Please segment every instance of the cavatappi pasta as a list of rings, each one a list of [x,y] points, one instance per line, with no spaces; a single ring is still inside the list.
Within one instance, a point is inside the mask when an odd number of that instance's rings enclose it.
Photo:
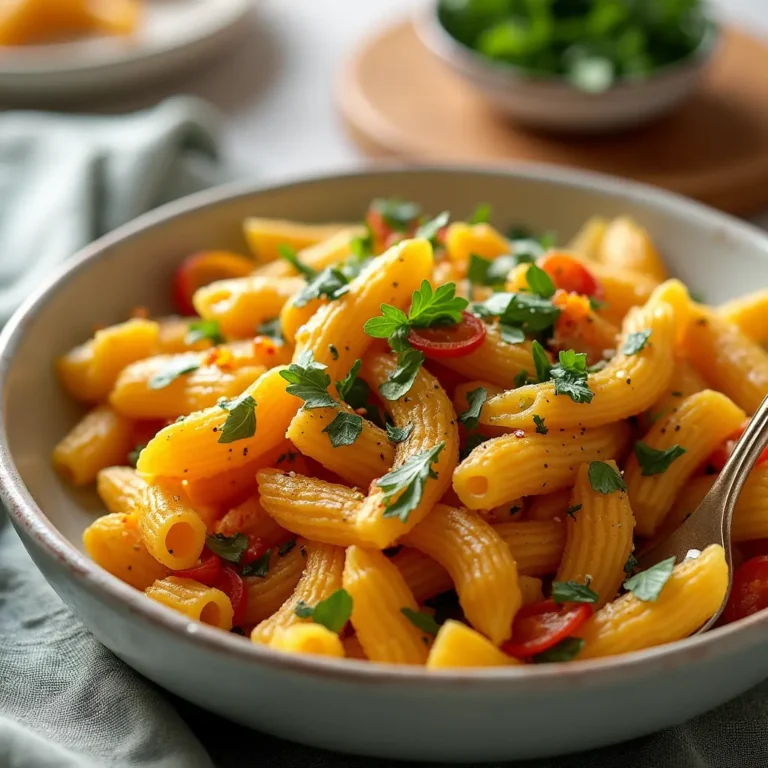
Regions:
[[[98,331],[55,362],[62,387],[87,410],[53,451],[53,465],[73,486],[95,483],[107,513],[87,527],[83,544],[95,562],[150,598],[194,620],[243,635],[247,641],[282,652],[449,669],[568,661],[612,655],[682,639],[702,625],[718,608],[729,580],[723,550],[713,545],[696,557],[638,573],[632,552],[643,539],[659,540],[687,518],[709,490],[746,422],[768,391],[768,306],[765,290],[714,308],[695,302],[682,282],[669,278],[658,246],[639,220],[592,218],[564,250],[550,240],[494,228],[483,206],[466,221],[443,213],[430,220],[414,202],[381,199],[371,203],[363,223],[315,224],[252,218],[243,224],[252,255],[200,252],[183,261],[174,284],[179,316],[147,317],[144,311]],[[736,506],[732,536],[737,547],[768,541],[768,455],[753,471]]]

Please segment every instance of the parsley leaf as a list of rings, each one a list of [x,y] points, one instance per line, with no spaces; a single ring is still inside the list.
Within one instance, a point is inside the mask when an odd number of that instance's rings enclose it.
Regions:
[[[248,577],[252,576],[264,578],[268,575],[272,550],[267,548],[266,552],[254,561],[244,566],[241,572],[242,577]]]
[[[410,457],[398,468],[379,479],[375,484],[384,491],[383,503],[386,507],[383,517],[399,517],[402,522],[407,522],[410,512],[417,507],[421,500],[427,480],[437,478],[437,474],[431,468],[432,464],[437,461],[440,453],[445,446],[444,442],[431,449]],[[394,499],[397,494],[398,498]]]
[[[324,296],[331,301],[336,300],[348,292],[350,279],[339,269],[335,267],[327,267],[310,280],[295,298],[294,305],[299,308],[303,307],[310,301]]]
[[[539,382],[549,381],[552,368],[549,358],[544,348],[538,341],[534,339],[531,350],[537,376]]]
[[[339,589],[326,599],[319,602],[313,607],[308,606],[305,602],[300,600],[293,611],[299,618],[311,618],[312,622],[324,626],[331,631],[339,633],[348,622],[352,612],[353,599],[345,589]]]
[[[550,648],[532,657],[533,663],[544,663],[565,662],[573,660],[580,653],[584,646],[585,642],[582,638],[576,637],[566,637]]]
[[[219,407],[229,412],[220,432],[218,443],[229,443],[255,436],[256,430],[256,418],[255,411],[257,404],[251,395],[242,395],[229,401],[225,400],[219,402]]]
[[[402,428],[397,427],[387,422],[385,426],[388,440],[394,443],[399,443],[403,442],[409,438],[413,430],[413,424],[409,424]]]
[[[620,473],[608,464],[600,461],[594,461],[589,464],[588,475],[591,487],[595,491],[605,495],[617,491],[627,491],[626,485]]]
[[[422,352],[408,347],[399,353],[397,359],[398,367],[391,373],[386,381],[380,385],[379,390],[383,397],[391,401],[397,400],[408,392],[412,386],[425,358]]]
[[[197,354],[175,355],[167,361],[161,369],[149,380],[148,385],[149,389],[155,390],[165,388],[182,375],[190,373],[196,370],[200,367],[200,359]]]
[[[550,376],[554,382],[556,395],[567,395],[576,403],[590,403],[595,395],[588,386],[586,366],[586,353],[577,353],[573,350],[559,351],[559,364],[551,368]]]
[[[545,425],[545,420],[538,415],[534,413],[533,418],[534,423],[536,426],[536,433],[544,435],[548,434],[548,429]]]
[[[351,390],[362,366],[362,359],[356,359],[346,376],[340,381],[336,381],[336,389],[341,399],[345,401]]]
[[[479,418],[482,408],[488,397],[488,391],[483,387],[479,387],[469,392],[466,395],[468,406],[467,410],[459,415],[459,420],[469,429],[474,429],[478,426]]]
[[[456,283],[448,283],[439,286],[434,292],[429,281],[425,279],[418,290],[414,292],[408,318],[410,326],[422,328],[445,322],[458,323],[462,321],[462,313],[468,305],[468,301],[462,297],[455,297]]]
[[[527,371],[523,370],[517,373],[513,379],[514,387],[517,388],[528,385],[530,383]]]
[[[479,317],[499,317],[500,322],[512,326],[518,327],[529,333],[536,333],[545,331],[551,328],[559,317],[561,310],[548,299],[536,295],[524,293],[502,293],[495,294],[482,303],[473,305],[473,310]]]
[[[474,225],[474,224],[487,223],[490,221],[492,210],[490,205],[486,203],[482,203],[477,205],[474,211],[467,219],[467,223]]]
[[[589,587],[590,580],[588,576],[584,585],[574,581],[559,582],[555,580],[552,584],[552,598],[556,603],[561,604],[565,602],[584,603],[596,603],[599,599],[599,595]]]
[[[632,576],[632,575],[638,564],[638,561],[631,552],[624,566],[624,573],[628,576]]]
[[[624,588],[631,592],[640,600],[644,602],[655,602],[673,572],[676,558],[673,556],[658,563],[650,568],[631,577],[624,582]]]
[[[296,538],[294,537],[280,545],[278,549],[278,554],[281,558],[286,555],[295,548],[296,544]]]
[[[518,263],[517,257],[510,254],[500,256],[495,259],[487,259],[476,254],[471,254],[468,272],[468,278],[472,284],[496,288],[502,288],[506,282],[511,271]]]
[[[460,452],[460,461],[466,459],[473,450],[489,439],[480,433],[473,433],[468,436],[464,445]]]
[[[499,329],[502,341],[508,344],[517,344],[525,341],[525,333],[521,328],[503,323],[499,323]]]
[[[334,448],[345,446],[353,444],[361,433],[363,428],[363,421],[362,417],[356,414],[351,414],[343,412],[339,412],[336,416],[322,431],[328,433],[331,443]]]
[[[408,316],[401,310],[388,304],[382,304],[380,308],[383,315],[369,319],[364,325],[364,332],[368,335],[374,338],[388,338],[401,328],[408,328]]]
[[[687,452],[685,448],[676,444],[665,450],[658,450],[653,448],[642,441],[638,441],[634,447],[634,453],[637,458],[641,468],[641,474],[644,476],[651,476],[663,473],[668,469],[672,462]]]
[[[575,504],[570,507],[566,510],[566,513],[571,519],[575,520],[576,518],[575,513],[582,509],[582,504]]]
[[[329,351],[333,360],[338,360],[339,356],[339,354],[338,350],[335,345],[331,344],[328,345]]]
[[[429,635],[436,636],[440,628],[435,620],[433,615],[426,613],[413,610],[407,607],[402,607],[401,612],[416,628]]]
[[[370,206],[371,210],[381,215],[384,222],[387,226],[394,230],[402,232],[406,232],[421,215],[422,211],[421,206],[416,203],[402,200],[398,198],[378,198],[373,200]]]
[[[284,345],[285,341],[282,331],[280,318],[278,317],[263,323],[256,328],[256,336],[264,336],[271,339],[276,343],[280,345]]]
[[[277,248],[279,256],[290,264],[300,275],[304,276],[307,280],[311,280],[317,276],[317,271],[312,268],[305,265],[299,260],[297,250],[286,244],[279,244]]]
[[[242,533],[238,533],[230,537],[218,533],[214,535],[206,537],[206,545],[208,549],[226,561],[234,563],[239,563],[249,544],[248,537]]]
[[[147,444],[145,443],[136,445],[133,450],[128,453],[127,458],[128,463],[133,467],[136,468],[141,453]]]
[[[362,363],[361,359],[357,359],[353,364],[350,370],[342,380],[336,382],[336,389],[340,398],[354,409],[363,408],[367,405],[370,394],[370,389],[367,383],[358,376]]]
[[[545,298],[549,298],[553,296],[556,290],[554,283],[548,274],[542,269],[535,264],[531,264],[526,273],[526,277],[527,283],[532,293],[536,294]]]
[[[185,342],[190,345],[202,340],[209,340],[214,345],[222,344],[225,340],[221,332],[218,320],[214,319],[200,319],[190,323],[185,338]]]
[[[372,232],[368,226],[365,235],[352,238],[350,241],[350,248],[352,256],[348,263],[349,267],[354,271],[356,268],[358,275],[362,267],[368,260],[372,258],[374,245]]]
[[[280,371],[280,376],[290,383],[286,390],[287,392],[305,401],[302,409],[307,410],[323,407],[336,407],[337,403],[327,391],[331,381],[329,376],[325,371],[325,365],[315,361],[311,350],[306,350],[300,357],[299,362],[291,363],[287,370]]]
[[[622,351],[626,355],[633,355],[637,354],[645,347],[648,340],[652,333],[651,329],[646,329],[641,331],[632,333],[629,334],[623,346]]]
[[[420,225],[415,233],[415,238],[423,238],[428,240],[435,246],[435,239],[439,231],[448,224],[451,214],[447,211],[443,211],[434,218]]]

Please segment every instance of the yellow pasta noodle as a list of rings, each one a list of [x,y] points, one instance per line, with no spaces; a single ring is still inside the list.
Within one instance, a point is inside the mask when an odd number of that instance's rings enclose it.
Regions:
[[[290,599],[302,575],[305,565],[304,556],[301,545],[296,545],[283,556],[274,550],[270,559],[269,569],[265,577],[247,577],[243,580],[247,595],[247,608],[244,624],[249,625],[258,624],[276,613],[285,602]]]
[[[512,666],[522,664],[518,660],[505,654],[480,633],[455,620],[448,620],[442,625],[429,654],[426,664],[428,669],[436,669]]]
[[[134,513],[141,500],[147,485],[134,468],[126,466],[110,466],[99,471],[97,477],[97,491],[106,508],[112,513],[122,513],[127,514]]]
[[[678,445],[686,452],[674,459],[665,471],[643,476],[641,465],[635,455],[630,456],[625,467],[625,480],[636,521],[637,534],[648,538],[653,534],[673,505],[676,496],[699,465],[711,454],[713,450],[738,429],[746,414],[723,394],[708,389],[681,400],[680,404],[669,413],[658,420],[644,438],[642,443],[657,451],[667,451]]]
[[[543,594],[543,584],[541,579],[536,577],[521,575],[518,579],[523,605],[527,605],[542,601],[544,599]]]
[[[372,661],[406,664],[424,664],[428,656],[429,638],[404,615],[403,608],[418,612],[418,605],[397,568],[380,552],[354,546],[347,549],[343,578],[343,586],[353,599],[352,624],[367,657]]]
[[[402,547],[391,559],[392,563],[397,567],[417,602],[421,603],[430,598],[447,591],[453,589],[453,581],[447,570],[431,557],[414,548],[408,547]]]
[[[142,538],[147,549],[156,560],[175,570],[186,569],[195,565],[201,554],[205,544],[206,526],[197,512],[187,506],[184,500],[174,488],[165,485],[154,484],[147,487],[137,510],[137,516]]]
[[[483,223],[471,225],[461,222],[455,222],[449,225],[446,234],[446,249],[450,259],[465,271],[472,254],[488,259],[494,259],[502,255],[510,253],[511,249],[509,241],[490,225]]]
[[[605,218],[598,216],[593,216],[587,221],[568,244],[567,249],[586,259],[597,260],[599,255],[602,241],[609,223]]]
[[[688,327],[685,344],[690,361],[712,388],[721,391],[746,411],[750,415],[754,413],[768,392],[768,352],[741,332],[737,326],[728,322],[712,311],[702,307],[696,307]]]
[[[610,222],[603,234],[598,251],[598,258],[603,264],[620,269],[646,275],[661,282],[667,279],[667,271],[647,231],[628,217],[620,217]]]
[[[713,616],[724,600],[728,585],[728,569],[722,547],[713,544],[694,559],[688,559],[677,565],[655,602],[644,602],[629,593],[606,605],[591,617],[577,632],[586,642],[578,658],[584,659],[608,656],[644,649],[681,639],[692,633]]]
[[[533,497],[526,506],[525,516],[529,520],[543,521],[556,519],[564,520],[566,515],[567,510],[571,507],[571,488],[564,488],[552,493]]]
[[[228,416],[228,412],[217,406],[187,416],[184,420],[170,425],[159,432],[143,450],[138,460],[137,469],[145,476],[161,476],[187,479],[211,476],[246,465],[272,450],[283,442],[285,431],[301,402],[286,392],[287,383],[280,375],[281,368],[273,368],[265,373],[243,392],[243,396],[251,396],[257,405],[255,411],[256,425],[254,434],[232,444],[219,442],[222,428]]]
[[[625,320],[619,350],[623,349],[633,334],[649,332],[648,340],[640,351],[628,354],[621,351],[605,368],[589,376],[588,385],[593,394],[593,401],[577,403],[565,394],[555,395],[555,383],[549,382],[530,385],[504,393],[489,400],[482,411],[481,421],[486,424],[533,430],[535,425],[533,418],[534,413],[545,420],[550,429],[556,427],[597,426],[638,414],[653,404],[667,388],[673,375],[676,323],[674,307],[666,302],[652,299],[643,307],[632,311]]]
[[[338,223],[328,224],[309,224],[277,219],[251,217],[244,220],[243,227],[246,240],[251,251],[260,263],[269,262],[279,258],[279,246],[287,246],[296,250],[301,250],[326,240],[344,230],[348,230],[350,225]]]
[[[114,513],[99,518],[86,529],[83,535],[83,543],[88,554],[96,563],[109,572],[135,588],[143,591],[153,584],[156,580],[165,578],[170,570],[149,554],[142,540],[135,515]]]
[[[707,384],[693,366],[685,359],[677,359],[672,380],[669,387],[649,409],[646,415],[645,421],[648,427],[652,426],[658,419],[672,411],[680,403],[681,399],[701,391],[707,388]]]
[[[607,426],[577,430],[557,430],[550,427],[546,435],[538,434],[514,433],[491,439],[481,444],[456,468],[453,478],[453,487],[464,505],[471,509],[491,508],[521,496],[548,494],[573,485],[579,464],[583,462],[610,459],[620,454],[629,436],[629,427],[622,421]]]
[[[361,357],[373,340],[362,331],[365,322],[380,313],[381,303],[401,307],[408,305],[413,293],[432,272],[434,261],[430,244],[425,240],[418,239],[405,241],[391,248],[374,262],[374,266],[364,271],[349,284],[349,290],[338,299],[321,307],[297,335],[295,359],[305,350],[311,350],[316,360],[328,366],[327,371],[334,382],[347,374],[356,359]],[[336,350],[335,356],[330,347]]]
[[[285,652],[326,656],[340,658],[345,656],[344,646],[338,635],[322,625],[302,623],[284,627],[277,627],[269,644],[271,648]]]
[[[108,406],[98,406],[83,417],[63,439],[58,443],[53,452],[53,465],[60,475],[73,485],[83,485],[94,481],[99,471],[108,467],[126,462],[128,453],[133,447],[132,422]]]
[[[236,506],[226,512],[220,520],[215,523],[215,532],[230,536],[240,532],[261,540],[267,545],[271,545],[285,539],[288,532],[276,523],[264,509],[260,501],[258,494],[254,494]]]
[[[362,431],[352,444],[333,448],[327,431],[328,426],[340,412],[354,413],[348,406],[342,405],[339,409],[323,408],[308,410],[300,410],[290,423],[286,435],[302,453],[314,459],[352,485],[367,489],[373,480],[386,474],[394,464],[395,448],[389,441],[385,431],[366,419],[362,423]]]
[[[519,575],[540,576],[555,572],[562,558],[566,540],[566,529],[562,522],[552,520],[550,521],[527,521],[503,523],[493,526],[495,530],[508,546],[515,560]]]
[[[461,509],[438,504],[425,519],[403,538],[403,543],[421,550],[445,567],[453,580],[464,614],[472,625],[498,645],[510,637],[513,618],[522,603],[516,564],[509,548],[496,530],[474,513]]]
[[[342,587],[342,573],[344,569],[344,550],[334,546],[311,542],[299,542],[299,546],[305,548],[307,554],[303,573],[293,593],[274,614],[257,625],[252,631],[251,638],[253,642],[269,644],[276,631],[303,621],[295,614],[295,608],[302,602],[311,607],[326,599]]]
[[[762,290],[733,300],[719,307],[718,314],[728,322],[738,327],[742,334],[753,341],[765,346],[768,342],[768,290]]]
[[[560,582],[573,581],[584,584],[590,578],[590,587],[600,596],[596,607],[600,607],[614,598],[626,577],[625,566],[633,547],[634,518],[627,494],[621,490],[606,494],[599,493],[592,488],[588,474],[589,464],[582,464],[579,469],[571,500],[574,506],[580,506],[566,522],[567,536],[563,557],[555,579]],[[608,463],[618,473],[618,467],[614,461]]]
[[[195,322],[194,318],[174,316],[169,316],[156,319],[159,327],[159,331],[156,350],[156,354],[179,354],[192,351],[200,351],[210,348],[213,343],[208,339],[201,339],[191,343],[187,340],[191,330],[191,324]]]
[[[221,629],[229,630],[232,626],[233,610],[228,597],[221,591],[189,579],[170,576],[156,582],[145,591],[148,597],[191,618]]]
[[[97,331],[92,339],[57,360],[57,371],[63,387],[71,397],[82,402],[95,403],[104,400],[109,393],[121,370],[129,364],[153,354],[157,346],[159,335],[159,325],[155,322],[142,319],[133,319],[126,322]]]

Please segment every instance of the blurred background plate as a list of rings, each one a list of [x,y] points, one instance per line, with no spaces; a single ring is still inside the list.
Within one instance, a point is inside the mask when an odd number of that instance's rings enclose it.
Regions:
[[[152,81],[166,77],[185,68],[199,65],[203,59],[221,49],[238,31],[239,24],[254,5],[254,0],[146,0],[142,22],[135,35],[128,39],[105,37],[88,37],[64,43],[0,48],[0,99],[23,104],[58,103],[136,88],[146,88]]]

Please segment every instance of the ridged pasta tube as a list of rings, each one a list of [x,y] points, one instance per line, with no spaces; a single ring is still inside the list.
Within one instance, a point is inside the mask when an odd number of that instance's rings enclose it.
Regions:
[[[322,625],[302,623],[284,627],[279,627],[274,633],[269,645],[273,649],[291,653],[328,656],[342,659],[345,655],[344,645],[338,635]]]
[[[253,625],[264,621],[277,612],[284,603],[291,597],[304,571],[305,561],[301,547],[297,545],[283,556],[274,550],[270,558],[269,569],[265,577],[247,577],[243,579],[248,598],[244,625]]]
[[[134,514],[146,488],[146,483],[138,474],[136,470],[127,466],[111,466],[99,471],[97,478],[97,491],[101,499],[110,513]]]
[[[232,627],[233,609],[228,597],[221,591],[189,579],[170,576],[156,582],[146,590],[146,596],[190,618],[228,631]]]

